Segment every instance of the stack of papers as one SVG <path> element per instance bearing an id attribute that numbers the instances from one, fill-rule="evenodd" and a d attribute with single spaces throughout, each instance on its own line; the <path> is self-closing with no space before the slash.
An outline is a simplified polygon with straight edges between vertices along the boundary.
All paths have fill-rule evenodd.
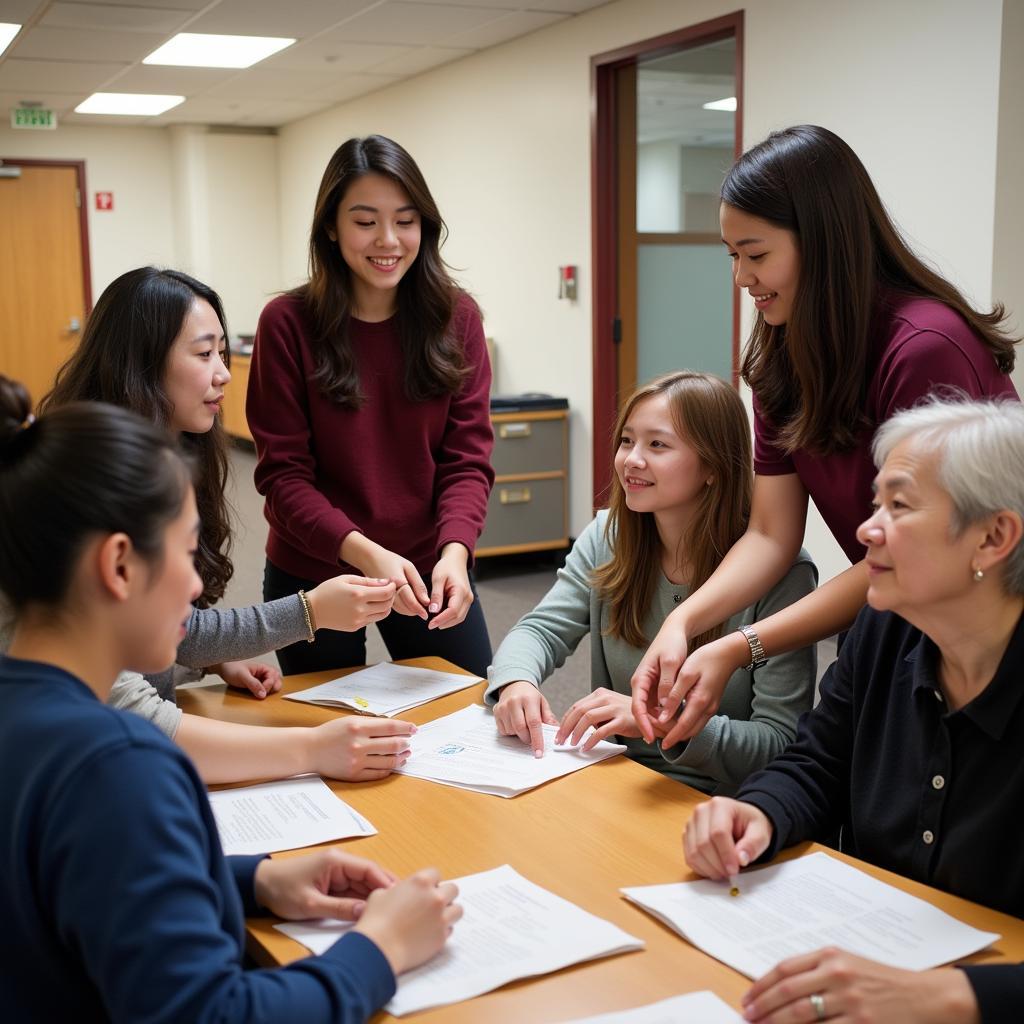
<path id="1" fill-rule="evenodd" d="M 958 960 L 990 945 L 1001 936 L 969 927 L 930 904 L 821 852 L 745 873 L 734 880 L 735 896 L 729 882 L 702 881 L 627 888 L 620 891 L 708 954 L 753 979 L 763 975 L 783 959 L 834 945 L 854 954 L 903 969 L 925 970 Z"/>
<path id="2" fill-rule="evenodd" d="M 318 776 L 301 776 L 280 781 L 208 793 L 225 855 L 261 854 L 304 847 L 349 837 L 374 835 L 377 831 L 370 822 L 334 794 Z"/>
<path id="3" fill-rule="evenodd" d="M 473 705 L 420 727 L 409 743 L 411 753 L 405 765 L 395 772 L 438 783 L 509 798 L 556 778 L 563 776 L 625 751 L 625 746 L 602 741 L 586 754 L 574 747 L 554 744 L 557 726 L 544 726 L 545 752 L 543 758 L 536 758 L 532 750 L 516 737 L 499 736 L 492 712 L 478 705 Z"/>
<path id="4" fill-rule="evenodd" d="M 374 716 L 391 717 L 435 699 L 466 688 L 481 682 L 480 677 L 431 670 L 384 662 L 305 690 L 285 695 L 285 699 L 329 707 L 339 707 Z"/>
<path id="5" fill-rule="evenodd" d="M 522 877 L 509 865 L 456 879 L 464 915 L 455 925 L 452 936 L 441 952 L 429 962 L 400 976 L 396 994 L 385 1009 L 397 1017 L 475 997 L 518 979 L 549 973 L 573 964 L 642 948 L 645 943 L 605 920 L 591 914 Z M 305 922 L 274 925 L 316 954 L 327 950 L 351 925 L 344 922 Z"/>
<path id="6" fill-rule="evenodd" d="M 705 990 L 669 998 L 657 1003 L 622 1011 L 613 1012 L 576 1020 L 566 1024 L 679 1024 L 684 1021 L 696 1024 L 744 1024 L 744 1018 L 712 992 Z"/>

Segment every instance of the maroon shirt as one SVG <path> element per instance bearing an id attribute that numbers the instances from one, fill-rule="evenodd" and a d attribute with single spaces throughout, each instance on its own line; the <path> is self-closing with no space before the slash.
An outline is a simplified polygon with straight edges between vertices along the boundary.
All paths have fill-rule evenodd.
<path id="1" fill-rule="evenodd" d="M 319 582 L 352 568 L 337 561 L 341 541 L 354 530 L 410 560 L 427 579 L 444 544 L 459 541 L 472 553 L 484 523 L 493 474 L 489 459 L 494 441 L 489 416 L 490 369 L 479 312 L 474 302 L 463 294 L 453 316 L 452 331 L 462 342 L 470 372 L 459 393 L 414 403 L 405 396 L 403 356 L 394 318 L 377 324 L 351 319 L 349 333 L 365 401 L 359 410 L 345 409 L 325 398 L 311 379 L 316 363 L 310 344 L 312 329 L 301 301 L 291 296 L 276 297 L 262 311 L 256 336 L 246 406 L 247 417 L 257 449 L 256 488 L 266 497 L 265 512 L 270 528 L 266 551 L 271 563 L 288 573 Z"/>
<path id="2" fill-rule="evenodd" d="M 880 313 L 870 365 L 871 377 L 867 394 L 867 426 L 861 431 L 854 449 L 818 457 L 801 448 L 788 455 L 775 444 L 777 433 L 765 419 L 755 395 L 754 460 L 755 472 L 764 475 L 798 474 L 830 530 L 853 564 L 864 558 L 864 547 L 856 540 L 856 528 L 870 515 L 876 469 L 871 454 L 871 443 L 877 428 L 897 411 L 908 408 L 937 388 L 954 386 L 973 398 L 1018 396 L 1009 376 L 998 370 L 993 356 L 957 313 L 938 300 L 895 295 Z"/>

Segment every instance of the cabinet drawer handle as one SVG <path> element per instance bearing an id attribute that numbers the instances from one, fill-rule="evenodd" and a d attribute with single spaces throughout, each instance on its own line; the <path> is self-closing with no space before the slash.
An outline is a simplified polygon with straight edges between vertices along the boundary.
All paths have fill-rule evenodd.
<path id="1" fill-rule="evenodd" d="M 531 490 L 527 487 L 521 488 L 501 488 L 499 494 L 501 504 L 506 505 L 528 503 L 532 500 Z"/>
<path id="2" fill-rule="evenodd" d="M 531 436 L 531 424 L 526 421 L 521 423 L 504 423 L 499 425 L 499 438 L 504 439 L 509 439 L 526 438 Z"/>

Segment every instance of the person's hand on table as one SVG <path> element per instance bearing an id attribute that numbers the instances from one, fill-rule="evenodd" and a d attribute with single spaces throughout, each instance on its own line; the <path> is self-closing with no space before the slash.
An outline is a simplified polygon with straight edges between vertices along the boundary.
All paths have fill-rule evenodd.
<path id="1" fill-rule="evenodd" d="M 699 733 L 718 709 L 723 694 L 730 678 L 735 671 L 750 663 L 750 647 L 742 633 L 733 632 L 698 649 L 687 657 L 674 680 L 667 687 L 664 672 L 660 683 L 657 702 L 661 709 L 654 724 L 664 730 L 663 747 L 670 747 Z M 671 721 L 681 707 L 682 711 L 677 721 Z"/>
<path id="2" fill-rule="evenodd" d="M 641 735 L 632 711 L 630 697 L 602 687 L 595 690 L 571 706 L 563 717 L 555 739 L 556 744 L 568 743 L 576 747 L 590 728 L 594 729 L 580 748 L 584 752 L 590 751 L 598 742 L 611 736 L 618 735 L 634 738 Z"/>
<path id="3" fill-rule="evenodd" d="M 446 629 L 461 623 L 465 618 L 475 598 L 468 578 L 468 562 L 469 552 L 462 543 L 453 542 L 445 545 L 433 570 L 430 599 L 427 611 L 434 617 L 428 622 L 428 629 Z"/>
<path id="4" fill-rule="evenodd" d="M 743 1015 L 746 1020 L 760 1024 L 830 1021 L 864 1024 L 955 1024 L 979 1024 L 980 1016 L 971 985 L 963 971 L 949 968 L 920 972 L 896 969 L 834 948 L 826 948 L 784 961 L 755 983 L 742 998 Z"/>
<path id="5" fill-rule="evenodd" d="M 406 720 L 347 716 L 333 719 L 308 730 L 308 738 L 310 745 L 309 770 L 323 776 L 350 782 L 362 782 L 382 779 L 404 764 L 410 753 L 409 742 L 417 727 Z"/>
<path id="6" fill-rule="evenodd" d="M 454 901 L 459 889 L 452 883 L 440 883 L 437 869 L 429 868 L 420 871 L 388 889 L 379 889 L 371 894 L 355 930 L 364 934 L 375 943 L 387 959 L 396 976 L 427 961 L 440 951 L 463 911 Z"/>
<path id="7" fill-rule="evenodd" d="M 396 583 L 391 578 L 369 578 L 344 574 L 323 582 L 306 594 L 316 627 L 348 632 L 352 632 L 385 618 L 391 612 L 397 589 Z"/>
<path id="8" fill-rule="evenodd" d="M 279 917 L 295 920 L 326 918 L 355 921 L 364 913 L 368 897 L 376 891 L 389 889 L 396 884 L 396 876 L 371 861 L 342 852 L 334 847 L 305 855 L 276 859 L 267 857 L 258 864 L 254 878 L 254 890 L 257 903 Z"/>
<path id="9" fill-rule="evenodd" d="M 229 687 L 249 691 L 254 697 L 261 699 L 281 689 L 282 677 L 278 668 L 262 663 L 253 663 L 234 661 L 212 666 L 207 670 L 220 676 Z"/>
<path id="10" fill-rule="evenodd" d="M 499 735 L 516 736 L 533 750 L 535 757 L 543 757 L 544 750 L 543 724 L 558 725 L 558 720 L 552 712 L 549 703 L 537 687 L 528 681 L 515 681 L 504 686 L 499 692 L 499 699 L 494 708 L 494 716 Z"/>
<path id="11" fill-rule="evenodd" d="M 714 797 L 696 807 L 684 829 L 683 842 L 685 859 L 690 868 L 698 874 L 713 880 L 722 880 L 738 874 L 741 868 L 755 861 L 768 848 L 773 832 L 772 822 L 765 813 L 752 804 L 723 797 Z"/>
<path id="12" fill-rule="evenodd" d="M 392 608 L 396 613 L 416 616 L 424 620 L 428 618 L 427 607 L 431 601 L 421 575 L 411 561 L 380 545 L 357 532 L 347 534 L 339 548 L 339 558 L 344 562 L 357 567 L 367 578 L 392 580 L 396 588 Z"/>

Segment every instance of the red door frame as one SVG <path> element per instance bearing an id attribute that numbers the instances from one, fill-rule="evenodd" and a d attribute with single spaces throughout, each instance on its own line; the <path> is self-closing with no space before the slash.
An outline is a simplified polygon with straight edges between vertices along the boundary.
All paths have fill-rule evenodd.
<path id="1" fill-rule="evenodd" d="M 59 160 L 1 157 L 0 162 L 3 166 L 45 167 L 70 167 L 76 171 L 76 185 L 79 197 L 79 224 L 82 267 L 84 312 L 86 316 L 92 311 L 91 274 L 85 165 L 85 160 Z"/>
<path id="2" fill-rule="evenodd" d="M 619 68 L 636 63 L 640 57 L 650 58 L 732 37 L 736 43 L 736 69 L 735 155 L 742 153 L 743 73 L 743 41 L 744 15 L 742 10 L 591 57 L 591 156 L 593 313 L 592 336 L 593 382 L 592 398 L 593 442 L 593 500 L 595 510 L 606 502 L 609 479 L 609 442 L 614 426 L 618 399 L 616 357 L 613 326 L 617 313 L 617 233 L 616 126 L 617 122 L 615 74 Z M 739 295 L 734 289 L 732 347 L 733 383 L 738 385 L 739 343 Z"/>

